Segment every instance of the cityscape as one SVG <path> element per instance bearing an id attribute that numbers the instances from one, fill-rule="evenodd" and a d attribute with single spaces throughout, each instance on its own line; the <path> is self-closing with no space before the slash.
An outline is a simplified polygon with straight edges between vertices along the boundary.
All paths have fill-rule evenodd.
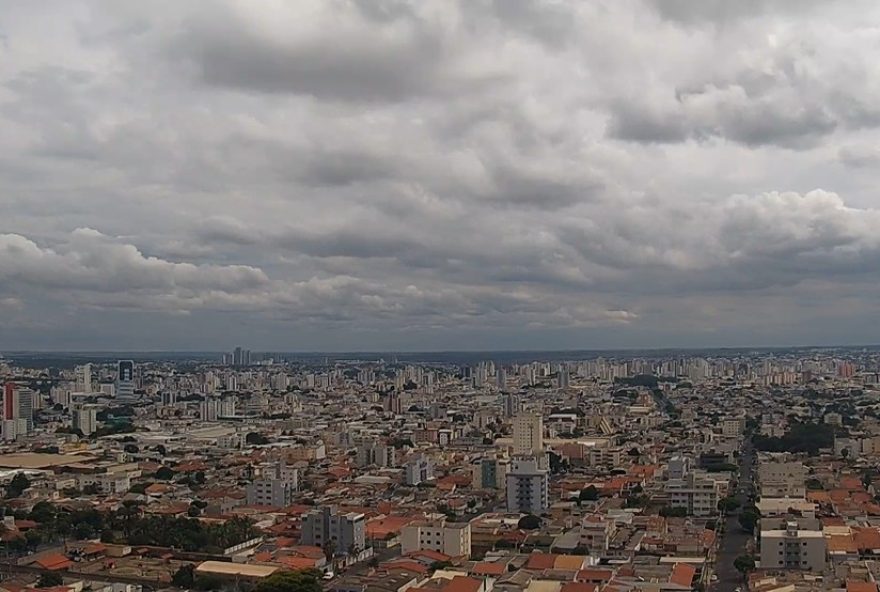
<path id="1" fill-rule="evenodd" d="M 8 354 L 0 362 L 3 391 L 1 466 L 3 483 L 3 589 L 16 590 L 28 586 L 164 590 L 262 587 L 285 574 L 306 574 L 326 590 L 397 590 L 708 591 L 864 588 L 873 584 L 877 566 L 873 558 L 880 533 L 880 348 L 833 348 L 689 353 L 636 352 L 558 359 L 559 352 L 534 352 L 534 359 L 506 363 L 471 352 L 469 362 L 430 361 L 431 354 L 406 354 L 422 361 L 400 361 L 394 353 L 350 357 L 264 353 L 237 346 L 224 354 L 86 361 L 87 354 L 53 354 L 57 365 L 42 366 L 33 354 Z"/>
<path id="2" fill-rule="evenodd" d="M 880 592 L 880 1 L 858 0 L 0 0 L 0 592 Z"/>

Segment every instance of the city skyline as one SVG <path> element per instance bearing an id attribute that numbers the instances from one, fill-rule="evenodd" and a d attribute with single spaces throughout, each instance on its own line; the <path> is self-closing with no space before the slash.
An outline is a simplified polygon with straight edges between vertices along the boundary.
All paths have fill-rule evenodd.
<path id="1" fill-rule="evenodd" d="M 880 6 L 871 2 L 750 2 L 630 0 L 577 3 L 529 1 L 217 2 L 209 12 L 198 2 L 134 4 L 82 1 L 58 3 L 1 3 L 0 22 L 0 351 L 202 351 L 237 340 L 268 351 L 497 351 L 853 345 L 878 343 L 880 245 L 875 172 L 880 161 L 880 81 L 875 64 Z"/>

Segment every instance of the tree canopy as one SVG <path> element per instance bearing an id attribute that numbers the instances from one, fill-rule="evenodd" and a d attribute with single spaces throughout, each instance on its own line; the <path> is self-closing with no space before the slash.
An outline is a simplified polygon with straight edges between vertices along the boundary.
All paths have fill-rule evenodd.
<path id="1" fill-rule="evenodd" d="M 321 579 L 321 573 L 315 570 L 303 570 L 305 571 L 282 572 L 273 574 L 263 580 L 254 588 L 254 592 L 322 592 Z"/>
<path id="2" fill-rule="evenodd" d="M 529 514 L 524 516 L 519 520 L 518 524 L 518 528 L 525 530 L 535 530 L 541 526 L 541 519 L 535 515 Z"/>

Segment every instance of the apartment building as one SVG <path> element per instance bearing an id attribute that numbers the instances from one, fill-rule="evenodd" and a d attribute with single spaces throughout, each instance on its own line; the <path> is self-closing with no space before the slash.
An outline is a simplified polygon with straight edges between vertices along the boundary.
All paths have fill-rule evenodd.
<path id="1" fill-rule="evenodd" d="M 407 485 L 414 486 L 420 483 L 430 481 L 434 479 L 434 467 L 433 462 L 430 457 L 421 455 L 408 461 L 405 467 L 405 481 Z"/>
<path id="2" fill-rule="evenodd" d="M 473 479 L 473 486 L 477 489 L 502 489 L 506 486 L 507 474 L 509 470 L 510 463 L 509 459 L 484 458 L 478 461 L 474 464 L 472 469 Z"/>
<path id="3" fill-rule="evenodd" d="M 806 491 L 805 484 L 808 473 L 807 467 L 803 463 L 797 462 L 766 461 L 760 463 L 758 467 L 758 479 L 761 497 L 780 498 L 804 498 Z"/>
<path id="4" fill-rule="evenodd" d="M 699 476 L 694 473 L 690 473 L 683 479 L 668 481 L 665 488 L 672 508 L 684 508 L 690 516 L 710 516 L 717 513 L 717 506 L 719 499 L 719 490 L 718 483 L 712 478 Z"/>
<path id="5" fill-rule="evenodd" d="M 768 530 L 762 530 L 760 534 L 760 568 L 765 569 L 796 569 L 820 572 L 824 569 L 826 561 L 826 541 L 821 529 L 810 529 L 800 528 L 797 522 L 789 521 L 784 524 L 784 528 Z"/>
<path id="6" fill-rule="evenodd" d="M 335 507 L 325 506 L 314 509 L 303 516 L 301 540 L 302 544 L 332 549 L 335 555 L 355 555 L 365 548 L 365 516 L 361 513 L 353 513 L 339 514 Z"/>
<path id="7" fill-rule="evenodd" d="M 469 523 L 451 523 L 441 518 L 436 520 L 420 521 L 404 526 L 401 533 L 401 550 L 404 555 L 417 551 L 431 550 L 440 552 L 453 557 L 469 557 L 471 553 L 471 528 Z"/>
<path id="8" fill-rule="evenodd" d="M 280 462 L 262 471 L 261 478 L 254 480 L 246 486 L 247 504 L 252 505 L 280 507 L 286 507 L 293 503 L 299 483 L 299 475 L 297 469 Z"/>
<path id="9" fill-rule="evenodd" d="M 549 471 L 541 466 L 538 457 L 520 457 L 513 460 L 507 476 L 506 489 L 507 509 L 511 512 L 519 512 L 539 515 L 545 512 L 549 506 Z"/>

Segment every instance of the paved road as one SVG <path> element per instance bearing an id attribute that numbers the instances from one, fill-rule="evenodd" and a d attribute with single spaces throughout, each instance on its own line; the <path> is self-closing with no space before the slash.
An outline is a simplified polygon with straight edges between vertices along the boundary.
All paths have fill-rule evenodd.
<path id="1" fill-rule="evenodd" d="M 724 526 L 724 530 L 716 558 L 714 573 L 718 579 L 711 587 L 711 592 L 733 592 L 743 585 L 743 578 L 733 565 L 736 558 L 746 552 L 746 546 L 752 537 L 741 529 L 736 514 L 727 517 Z M 737 486 L 736 497 L 742 507 L 749 503 L 748 496 L 753 492 L 752 476 L 755 458 L 755 454 L 750 442 L 746 439 L 740 457 L 740 475 Z"/>

